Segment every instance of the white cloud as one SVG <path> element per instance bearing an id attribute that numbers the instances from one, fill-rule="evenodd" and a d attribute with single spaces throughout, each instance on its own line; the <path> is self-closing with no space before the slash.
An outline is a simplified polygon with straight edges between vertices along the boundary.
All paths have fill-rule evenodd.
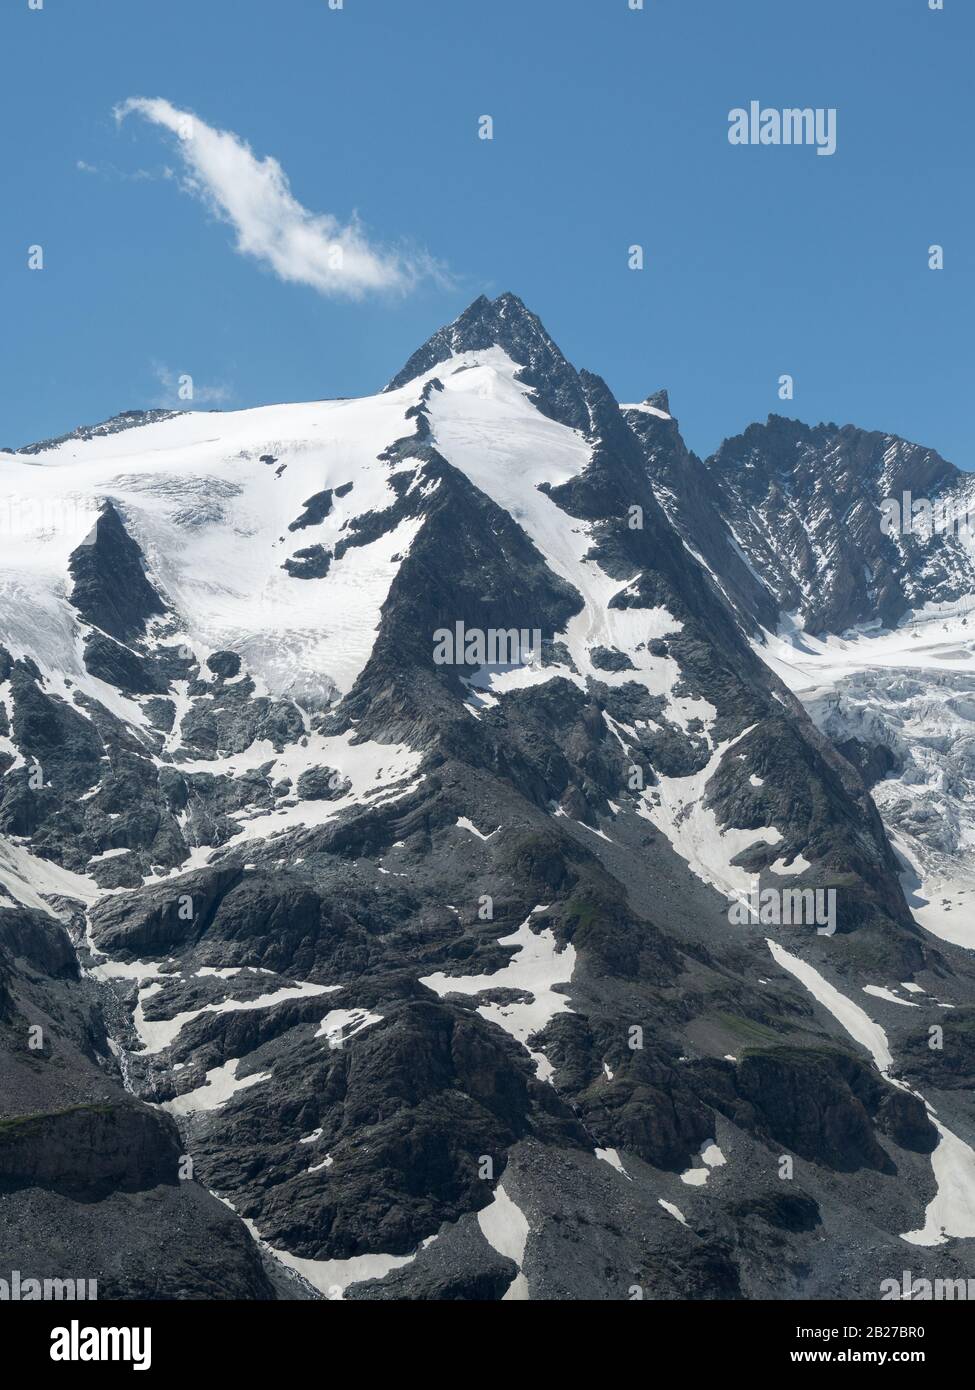
<path id="1" fill-rule="evenodd" d="M 307 285 L 324 295 L 358 298 L 367 292 L 410 289 L 423 275 L 443 279 L 442 270 L 427 256 L 414 256 L 371 245 L 355 218 L 345 224 L 331 214 L 310 212 L 293 197 L 286 173 L 274 157 L 258 158 L 247 144 L 232 132 L 214 129 L 192 113 L 179 110 L 164 99 L 130 98 L 114 109 L 117 122 L 133 112 L 175 134 L 185 170 L 182 185 L 235 230 L 237 251 L 266 263 L 283 281 Z"/>

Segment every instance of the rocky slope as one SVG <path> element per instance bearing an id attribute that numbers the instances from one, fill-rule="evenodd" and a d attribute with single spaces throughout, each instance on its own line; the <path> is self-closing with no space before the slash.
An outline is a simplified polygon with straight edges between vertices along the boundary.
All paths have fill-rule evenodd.
<path id="1" fill-rule="evenodd" d="M 775 597 L 780 614 L 796 614 L 801 628 L 818 637 L 870 624 L 891 628 L 913 611 L 929 605 L 951 605 L 970 596 L 975 586 L 974 536 L 938 533 L 933 518 L 928 530 L 923 509 L 910 516 L 918 504 L 941 504 L 948 518 L 963 523 L 972 512 L 973 480 L 931 450 L 894 436 L 834 425 L 808 426 L 772 415 L 764 426 L 752 426 L 742 435 L 726 441 L 706 465 L 707 473 L 720 496 L 727 523 L 748 562 Z M 884 500 L 899 504 L 885 528 Z"/>

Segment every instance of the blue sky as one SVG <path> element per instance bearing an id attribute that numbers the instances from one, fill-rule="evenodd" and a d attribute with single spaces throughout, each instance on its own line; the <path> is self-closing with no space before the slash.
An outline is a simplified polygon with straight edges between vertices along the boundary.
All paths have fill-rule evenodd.
<path id="1" fill-rule="evenodd" d="M 922 0 L 646 0 L 642 13 L 623 0 L 345 0 L 341 11 L 317 0 L 48 0 L 5 0 L 0 16 L 2 161 L 0 179 L 0 445 L 16 446 L 133 408 L 169 403 L 178 376 L 192 374 L 200 408 L 373 392 L 395 372 L 414 348 L 478 294 L 513 290 L 537 311 L 570 359 L 601 374 L 624 402 L 666 385 L 690 446 L 702 453 L 769 411 L 893 431 L 932 446 L 962 467 L 975 467 L 972 426 L 973 213 L 971 90 L 975 56 L 975 4 L 950 0 L 936 13 Z M 112 110 L 131 98 L 158 98 L 280 163 L 300 226 L 347 228 L 357 215 L 364 278 L 380 282 L 355 299 L 333 293 L 327 275 L 310 284 L 301 246 L 262 256 L 240 254 L 237 231 L 184 186 L 187 167 L 173 133 L 137 109 L 118 123 Z M 836 107 L 838 148 L 831 158 L 805 147 L 732 147 L 727 112 L 754 99 L 769 107 Z M 928 270 L 928 245 L 945 246 L 945 270 Z M 42 245 L 44 270 L 27 270 L 27 247 Z M 477 139 L 479 115 L 495 119 L 494 141 Z M 645 269 L 628 270 L 627 249 L 644 246 Z M 778 399 L 781 374 L 795 377 L 795 400 Z M 262 225 L 256 238 L 280 246 L 277 228 Z M 279 185 L 266 221 L 289 199 Z"/>

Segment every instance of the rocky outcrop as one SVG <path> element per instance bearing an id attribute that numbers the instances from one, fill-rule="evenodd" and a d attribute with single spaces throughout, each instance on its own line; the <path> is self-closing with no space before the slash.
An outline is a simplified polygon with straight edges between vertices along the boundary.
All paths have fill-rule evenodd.
<path id="1" fill-rule="evenodd" d="M 88 538 L 73 553 L 69 561 L 69 570 L 74 583 L 69 600 L 87 622 L 122 643 L 143 637 L 148 619 L 166 613 L 166 605 L 147 577 L 142 552 L 129 535 L 114 505 L 106 500 Z"/>

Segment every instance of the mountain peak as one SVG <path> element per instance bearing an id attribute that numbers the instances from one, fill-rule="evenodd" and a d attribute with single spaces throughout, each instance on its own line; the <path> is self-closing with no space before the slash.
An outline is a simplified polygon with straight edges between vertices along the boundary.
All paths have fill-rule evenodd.
<path id="1" fill-rule="evenodd" d="M 624 405 L 622 409 L 627 412 L 634 412 L 634 418 L 641 417 L 646 424 L 647 417 L 655 417 L 666 422 L 676 422 L 671 412 L 668 391 L 664 388 L 650 394 L 642 402 Z M 634 424 L 631 417 L 630 425 Z"/>
<path id="2" fill-rule="evenodd" d="M 452 356 L 464 352 L 485 350 L 493 346 L 500 346 L 514 356 L 511 349 L 524 351 L 530 341 L 561 357 L 558 349 L 552 341 L 537 316 L 527 309 L 522 300 L 509 291 L 492 300 L 482 294 L 449 324 L 439 329 L 417 350 L 385 389 L 389 391 L 396 389 Z M 524 366 L 520 356 L 514 359 Z"/>
<path id="3" fill-rule="evenodd" d="M 577 374 L 547 332 L 540 319 L 513 293 L 506 291 L 493 300 L 482 294 L 451 323 L 438 330 L 409 359 L 403 368 L 386 386 L 385 391 L 396 390 L 456 355 L 499 347 L 523 369 L 517 379 L 533 389 L 536 406 L 546 414 L 573 428 L 588 429 L 589 417 L 584 394 Z"/>

